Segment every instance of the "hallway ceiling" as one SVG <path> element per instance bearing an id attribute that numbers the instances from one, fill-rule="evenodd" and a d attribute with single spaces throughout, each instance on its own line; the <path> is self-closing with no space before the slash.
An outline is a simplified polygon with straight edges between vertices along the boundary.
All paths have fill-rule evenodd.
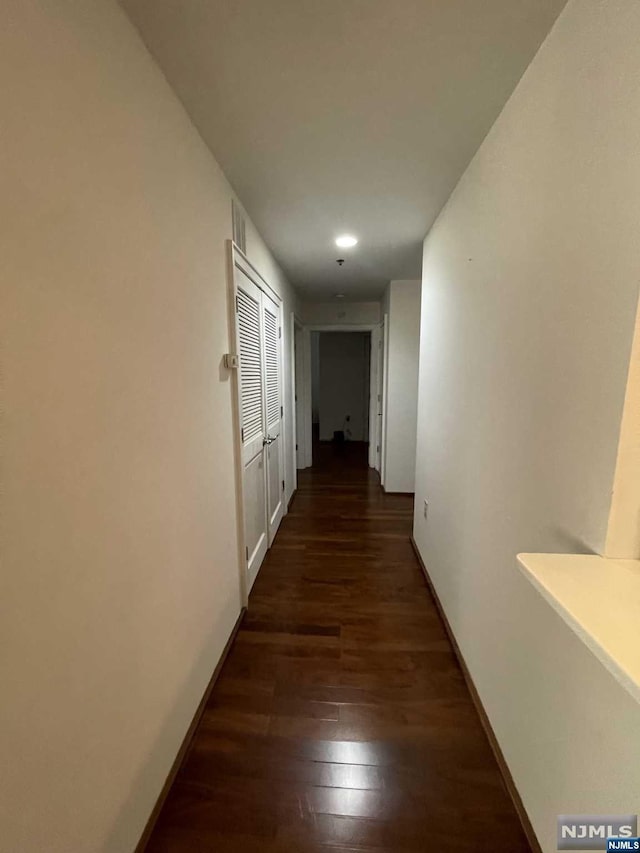
<path id="1" fill-rule="evenodd" d="M 307 299 L 331 299 L 338 291 L 351 300 L 379 297 L 390 279 L 420 277 L 422 240 L 564 5 L 566 0 L 247 0 L 121 0 L 126 9 L 288 277 Z M 346 231 L 361 240 L 354 250 L 338 250 L 333 239 Z M 338 257 L 347 258 L 342 268 L 335 263 Z"/>

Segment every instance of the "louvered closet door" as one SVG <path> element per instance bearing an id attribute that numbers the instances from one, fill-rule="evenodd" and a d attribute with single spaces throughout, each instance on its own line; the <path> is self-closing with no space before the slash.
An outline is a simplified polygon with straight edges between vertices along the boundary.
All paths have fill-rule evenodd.
<path id="1" fill-rule="evenodd" d="M 242 443 L 244 520 L 248 581 L 248 590 L 252 585 L 268 548 L 269 538 L 267 519 L 266 454 L 265 386 L 262 291 L 236 266 L 236 315 L 240 368 L 239 374 L 241 437 Z"/>
<path id="2" fill-rule="evenodd" d="M 267 438 L 267 452 L 266 467 L 269 546 L 272 543 L 284 513 L 283 439 L 282 432 L 282 399 L 281 392 L 282 384 L 280 307 L 263 292 L 262 303 L 264 353 L 265 410 Z"/>

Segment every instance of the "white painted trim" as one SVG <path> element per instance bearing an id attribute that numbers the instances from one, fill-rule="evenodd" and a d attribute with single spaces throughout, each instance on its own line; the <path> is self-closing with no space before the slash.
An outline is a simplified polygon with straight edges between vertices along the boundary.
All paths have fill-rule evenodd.
<path id="1" fill-rule="evenodd" d="M 313 463 L 313 451 L 312 447 L 313 441 L 312 416 L 312 381 L 311 358 L 311 334 L 308 327 L 303 326 L 303 374 L 302 381 L 304 424 L 304 467 L 311 467 Z"/>
<path id="2" fill-rule="evenodd" d="M 282 516 L 276 527 L 275 532 L 272 532 L 272 518 L 268 514 L 269 542 L 269 548 L 271 548 L 283 517 L 287 514 L 288 501 L 286 494 L 286 457 L 285 450 L 286 446 L 287 424 L 289 414 L 286 409 L 284 392 L 285 382 L 284 372 L 285 368 L 285 352 L 284 343 L 285 321 L 282 300 L 276 303 L 278 330 L 278 344 L 280 365 L 279 378 L 279 396 L 281 404 L 279 448 L 279 470 L 278 489 L 281 496 Z M 267 480 L 266 490 L 268 495 L 269 484 Z M 267 465 L 265 465 L 265 478 L 267 475 Z M 279 488 L 282 482 L 282 489 Z"/>
<path id="3" fill-rule="evenodd" d="M 312 440 L 311 357 L 310 332 L 355 332 L 370 333 L 371 339 L 371 349 L 369 392 L 369 420 L 368 439 L 369 443 L 368 462 L 370 467 L 375 468 L 375 450 L 377 442 L 376 430 L 377 414 L 374 410 L 377 394 L 375 378 L 377 370 L 377 363 L 374 371 L 374 337 L 380 328 L 380 324 L 304 324 L 304 330 L 306 334 L 305 353 L 308 357 L 308 364 L 305 370 L 305 402 L 304 406 L 305 418 L 305 439 L 308 438 L 307 451 L 307 467 L 311 467 L 313 463 Z"/>
<path id="4" fill-rule="evenodd" d="M 242 605 L 247 607 L 249 592 L 246 553 L 244 516 L 243 467 L 241 432 L 241 410 L 239 372 L 238 368 L 229 371 L 231 375 L 232 393 L 233 445 L 234 451 L 235 485 L 237 532 L 238 571 L 240 578 L 240 590 Z M 236 304 L 237 289 L 235 276 L 236 254 L 239 250 L 232 241 L 228 239 L 227 244 L 228 310 L 228 319 L 229 341 L 231 352 L 235 354 L 239 353 Z"/>
<path id="5" fill-rule="evenodd" d="M 381 441 L 381 458 L 380 469 L 381 485 L 384 487 L 386 479 L 386 452 L 387 430 L 388 395 L 389 339 L 389 314 L 385 312 L 383 320 L 383 342 L 384 346 L 383 363 L 383 371 L 382 410 L 383 414 L 382 418 Z"/>
<path id="6" fill-rule="evenodd" d="M 271 298 L 278 304 L 282 304 L 282 297 L 270 286 L 266 280 L 237 245 L 232 241 L 228 241 L 231 245 L 233 263 L 234 267 L 237 266 L 244 271 L 247 276 Z"/>
<path id="7" fill-rule="evenodd" d="M 355 324 L 345 325 L 335 324 L 327 325 L 305 324 L 305 326 L 309 331 L 328 332 L 371 332 L 377 328 L 377 324 Z"/>
<path id="8" fill-rule="evenodd" d="M 377 451 L 375 468 L 381 475 L 382 465 L 383 431 L 384 398 L 383 393 L 384 367 L 384 323 L 382 320 L 378 328 L 379 341 L 378 364 L 378 380 L 376 392 L 379 396 L 377 407 L 376 418 L 377 440 L 379 450 Z"/>
<path id="9" fill-rule="evenodd" d="M 304 457 L 306 442 L 299 440 L 298 431 L 297 406 L 297 399 L 299 387 L 302 383 L 302 377 L 297 376 L 296 359 L 296 334 L 297 330 L 302 331 L 304 326 L 294 311 L 291 311 L 290 324 L 291 345 L 290 349 L 291 367 L 291 389 L 292 411 L 292 424 L 293 440 L 292 444 L 293 460 L 293 493 L 297 488 L 298 453 L 301 452 Z"/>
<path id="10" fill-rule="evenodd" d="M 378 407 L 377 403 L 378 387 L 378 372 L 379 356 L 380 328 L 378 324 L 371 332 L 370 359 L 370 389 L 369 412 L 369 467 L 376 469 L 376 461 L 377 452 L 376 448 L 379 440 L 378 431 Z"/>

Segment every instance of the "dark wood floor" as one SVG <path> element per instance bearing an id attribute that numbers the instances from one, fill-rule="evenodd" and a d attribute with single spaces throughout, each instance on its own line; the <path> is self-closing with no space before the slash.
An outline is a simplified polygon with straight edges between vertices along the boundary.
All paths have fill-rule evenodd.
<path id="1" fill-rule="evenodd" d="M 147 849 L 148 853 L 300 853 L 475 851 L 523 853 L 529 849 L 410 544 L 412 499 L 384 494 L 366 464 L 366 453 L 358 448 L 319 447 L 320 466 L 300 474 L 297 494 L 251 593 L 249 609 L 213 692 L 187 758 L 171 790 Z"/>

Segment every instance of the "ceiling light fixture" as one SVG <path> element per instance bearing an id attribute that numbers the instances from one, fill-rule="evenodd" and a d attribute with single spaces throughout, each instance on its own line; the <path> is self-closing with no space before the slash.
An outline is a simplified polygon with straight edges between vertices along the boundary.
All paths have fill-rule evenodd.
<path id="1" fill-rule="evenodd" d="M 340 299 L 344 298 L 344 294 L 342 293 L 336 293 L 335 296 L 335 298 Z"/>
<path id="2" fill-rule="evenodd" d="M 358 239 L 351 235 L 346 234 L 338 237 L 335 241 L 336 245 L 341 248 L 351 248 L 358 244 Z"/>

